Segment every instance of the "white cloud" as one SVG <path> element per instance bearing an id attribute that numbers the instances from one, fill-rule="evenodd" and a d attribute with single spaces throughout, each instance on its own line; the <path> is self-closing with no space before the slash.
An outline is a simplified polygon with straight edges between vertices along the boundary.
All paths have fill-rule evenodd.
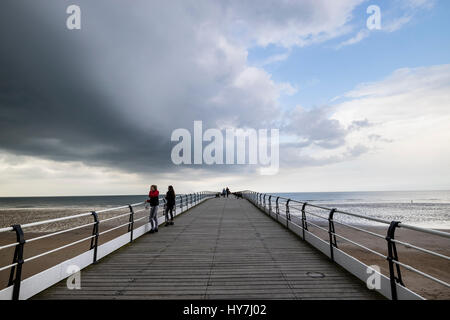
<path id="1" fill-rule="evenodd" d="M 391 7 L 381 10 L 381 32 L 391 33 L 399 30 L 406 25 L 412 22 L 415 16 L 420 12 L 424 10 L 429 10 L 433 8 L 435 1 L 433 0 L 396 0 L 391 3 Z M 340 43 L 336 46 L 336 50 L 340 48 L 358 43 L 369 37 L 371 33 L 379 31 L 377 30 L 370 30 L 365 27 L 359 30 L 354 36 Z"/>
<path id="2" fill-rule="evenodd" d="M 396 18 L 393 20 L 388 22 L 388 23 L 383 26 L 382 30 L 386 32 L 394 32 L 400 29 L 405 25 L 410 22 L 413 17 L 411 16 L 401 16 L 403 17 Z"/>
<path id="3" fill-rule="evenodd" d="M 396 0 L 399 1 L 402 5 L 403 7 L 415 9 L 416 8 L 425 8 L 429 9 L 433 7 L 435 3 L 435 0 Z"/>
<path id="4" fill-rule="evenodd" d="M 276 54 L 270 56 L 265 59 L 260 63 L 259 64 L 263 67 L 274 63 L 283 61 L 289 58 L 291 52 L 290 50 L 284 53 Z"/>
<path id="5" fill-rule="evenodd" d="M 353 37 L 340 43 L 336 48 L 339 49 L 345 46 L 352 45 L 357 43 L 361 41 L 369 36 L 370 32 L 368 29 L 362 29 Z"/>
<path id="6" fill-rule="evenodd" d="M 231 27 L 232 34 L 237 34 L 245 41 L 262 46 L 274 44 L 286 47 L 299 46 L 304 46 L 333 38 L 349 31 L 347 24 L 352 18 L 352 11 L 365 0 L 342 0 L 338 1 L 316 0 L 291 1 L 287 0 L 278 1 L 260 0 L 255 8 L 255 3 L 248 1 L 221 1 L 226 13 L 226 19 Z"/>
<path id="7" fill-rule="evenodd" d="M 344 125 L 349 125 L 356 119 L 364 117 L 373 125 L 351 133 L 347 138 L 347 145 L 363 144 L 374 152 L 367 164 L 367 169 L 383 174 L 387 180 L 394 181 L 398 178 L 406 176 L 405 172 L 411 175 L 410 178 L 417 187 L 421 184 L 438 185 L 444 176 L 450 177 L 450 162 L 446 163 L 446 159 L 450 159 L 450 132 L 449 128 L 450 118 L 450 65 L 441 65 L 436 66 L 398 70 L 382 81 L 360 85 L 346 95 L 350 100 L 335 106 L 335 112 L 332 117 Z M 374 159 L 381 161 L 379 165 L 375 163 Z M 424 172 L 428 172 L 428 176 L 424 176 Z M 373 139 L 374 135 L 380 139 Z M 370 169 L 369 164 L 375 167 Z"/>
<path id="8" fill-rule="evenodd" d="M 326 112 L 318 110 L 315 115 L 302 116 L 303 122 L 294 119 L 298 126 L 298 130 L 308 130 L 307 125 L 317 121 L 331 129 L 334 120 L 335 132 L 328 130 L 327 140 L 333 137 L 339 137 L 345 140 L 335 148 L 327 149 L 315 144 L 308 143 L 304 146 L 288 146 L 280 151 L 280 160 L 285 162 L 275 180 L 268 181 L 256 176 L 248 183 L 247 188 L 270 192 L 275 190 L 284 191 L 324 191 L 446 189 L 450 188 L 450 65 L 437 65 L 437 66 L 401 69 L 394 72 L 383 80 L 359 85 L 353 90 L 344 95 L 348 100 L 333 106 Z M 357 129 L 350 130 L 355 124 L 359 125 Z M 313 139 L 319 139 L 324 136 L 316 135 Z"/>

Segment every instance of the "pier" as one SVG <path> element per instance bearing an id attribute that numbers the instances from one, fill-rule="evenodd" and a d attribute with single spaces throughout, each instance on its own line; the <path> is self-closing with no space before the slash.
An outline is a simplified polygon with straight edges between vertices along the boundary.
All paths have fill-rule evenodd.
<path id="1" fill-rule="evenodd" d="M 299 240 L 297 236 L 286 230 L 245 200 L 228 198 L 210 199 L 177 218 L 173 227 L 161 228 L 158 233 L 143 236 L 135 242 L 82 271 L 81 278 L 82 289 L 78 290 L 68 290 L 64 281 L 36 296 L 37 299 L 153 299 L 265 299 L 376 299 L 382 297 L 367 289 L 363 283 L 344 270 L 338 268 L 319 252 Z"/>
<path id="2" fill-rule="evenodd" d="M 437 236 L 449 238 L 449 233 L 412 227 L 401 223 L 360 216 L 364 219 L 374 219 L 389 226 L 387 241 L 389 255 L 383 257 L 389 264 L 391 275 L 387 276 L 378 272 L 340 249 L 335 238 L 351 241 L 337 232 L 334 225 L 340 223 L 333 215 L 353 214 L 270 195 L 247 191 L 239 194 L 240 197 L 217 198 L 214 193 L 206 192 L 177 196 L 175 225 L 160 228 L 158 233 L 149 234 L 148 217 L 142 203 L 39 222 L 0 229 L 0 232 L 16 232 L 18 243 L 0 246 L 0 250 L 16 246 L 13 263 L 7 266 L 1 266 L 1 270 L 11 269 L 10 283 L 8 287 L 0 291 L 0 299 L 352 299 L 424 299 L 420 295 L 410 290 L 402 281 L 399 265 L 413 271 L 421 272 L 399 261 L 395 244 L 409 245 L 420 251 L 425 249 L 395 240 L 394 233 L 396 228 L 411 228 L 418 232 L 427 232 Z M 25 241 L 23 228 L 76 217 L 92 217 L 95 221 L 84 226 L 94 226 L 91 235 L 76 242 L 90 241 L 90 248 L 83 253 L 25 279 L 20 278 L 22 264 L 44 257 L 48 252 L 23 259 L 23 251 L 27 243 L 64 232 L 64 230 Z M 98 232 L 98 226 L 107 221 L 126 217 L 128 221 L 109 230 L 126 227 L 128 231 L 105 243 L 97 240 L 110 230 Z M 77 289 L 68 289 L 67 281 L 73 266 L 79 267 L 81 288 Z M 102 218 L 103 213 L 118 209 L 126 211 L 114 217 Z M 317 228 L 329 234 L 329 241 L 314 234 L 311 228 Z M 379 287 L 369 289 L 367 284 L 371 276 L 378 277 Z M 448 283 L 423 272 L 421 275 L 448 287 Z M 447 256 L 427 250 L 428 254 L 448 260 Z M 385 237 L 353 226 L 348 226 L 368 233 L 372 236 Z M 322 225 L 312 217 L 321 218 L 327 223 Z M 159 215 L 158 224 L 164 225 L 164 217 Z M 354 243 L 376 254 L 381 254 L 359 244 Z M 56 250 L 67 248 L 73 244 L 68 244 Z M 326 216 L 320 215 L 320 211 L 326 212 Z M 145 223 L 138 226 L 139 220 Z"/>

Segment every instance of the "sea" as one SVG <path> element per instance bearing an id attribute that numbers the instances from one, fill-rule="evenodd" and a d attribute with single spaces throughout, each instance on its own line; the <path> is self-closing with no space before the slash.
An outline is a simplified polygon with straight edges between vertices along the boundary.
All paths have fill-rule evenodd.
<path id="1" fill-rule="evenodd" d="M 377 218 L 389 221 L 400 221 L 406 224 L 427 228 L 442 229 L 450 229 L 450 190 L 444 191 L 383 191 L 361 192 L 316 192 L 308 193 L 304 192 L 282 193 L 277 193 L 276 195 L 329 208 L 336 208 L 342 211 L 359 214 L 364 216 Z M 364 225 L 379 225 L 376 223 L 348 216 L 342 219 L 351 224 Z"/>
<path id="2" fill-rule="evenodd" d="M 450 229 L 450 190 L 446 191 L 386 191 L 364 192 L 306 192 L 272 193 L 272 194 L 296 200 L 331 208 L 336 208 L 347 212 L 384 219 L 390 221 L 394 220 L 422 227 L 442 229 Z M 49 213 L 61 210 L 73 212 L 79 209 L 80 213 L 92 210 L 96 210 L 140 202 L 146 199 L 146 195 L 117 195 L 113 196 L 70 196 L 48 197 L 0 197 L 0 215 L 6 214 L 14 220 L 14 212 L 36 214 L 46 213 L 44 217 L 49 218 Z M 373 224 L 360 219 L 347 217 L 347 222 L 358 224 Z M 10 224 L 15 223 L 9 218 L 2 223 Z"/>

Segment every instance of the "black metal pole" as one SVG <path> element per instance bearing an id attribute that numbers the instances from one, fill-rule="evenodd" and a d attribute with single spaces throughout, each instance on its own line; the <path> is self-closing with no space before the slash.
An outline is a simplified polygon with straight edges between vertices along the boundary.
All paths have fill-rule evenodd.
<path id="1" fill-rule="evenodd" d="M 19 300 L 20 289 L 21 283 L 22 267 L 24 262 L 23 256 L 25 240 L 23 231 L 20 224 L 17 225 L 13 225 L 12 227 L 16 234 L 16 239 L 18 243 L 15 248 L 13 260 L 13 263 L 17 263 L 17 265 L 11 268 L 8 286 L 14 285 L 13 289 L 13 293 L 12 300 Z"/>
<path id="2" fill-rule="evenodd" d="M 279 218 L 279 197 L 277 197 L 276 200 L 276 212 L 277 222 Z"/>
<path id="3" fill-rule="evenodd" d="M 307 203 L 306 201 L 303 205 L 301 210 L 302 214 L 302 226 L 303 240 L 305 240 L 305 230 L 308 230 L 306 219 L 306 214 L 305 210 L 307 205 Z"/>
<path id="4" fill-rule="evenodd" d="M 398 256 L 395 242 L 391 241 L 394 239 L 396 229 L 400 223 L 399 221 L 392 221 L 388 229 L 386 238 L 388 246 L 388 254 L 387 261 L 388 259 L 390 278 L 391 292 L 391 296 L 392 300 L 398 300 L 397 289 L 397 283 L 404 285 L 401 274 L 400 266 L 393 261 L 398 261 Z M 397 277 L 395 274 L 395 269 L 397 272 Z M 395 268 L 394 266 L 395 263 Z"/>
<path id="5" fill-rule="evenodd" d="M 271 214 L 272 210 L 271 199 L 272 195 L 270 195 L 268 199 L 269 205 L 269 216 Z"/>
<path id="6" fill-rule="evenodd" d="M 286 203 L 286 227 L 289 228 L 290 212 L 289 205 L 289 201 L 290 203 L 291 199 L 288 199 Z"/>
<path id="7" fill-rule="evenodd" d="M 98 246 L 99 228 L 99 222 L 97 213 L 94 211 L 90 212 L 92 213 L 95 223 L 93 229 L 92 235 L 95 237 L 91 238 L 91 244 L 90 249 L 94 249 L 93 263 L 95 264 L 97 261 L 97 250 Z"/>
<path id="8" fill-rule="evenodd" d="M 129 206 L 130 214 L 129 219 L 128 232 L 130 232 L 130 242 L 133 242 L 133 238 L 134 222 L 134 211 L 132 206 L 130 204 Z"/>
<path id="9" fill-rule="evenodd" d="M 336 237 L 334 233 L 335 233 L 335 230 L 333 218 L 334 214 L 337 209 L 335 208 L 334 208 L 330 210 L 328 221 L 329 221 L 329 228 L 328 233 L 329 233 L 330 253 L 330 257 L 333 262 L 334 260 L 334 252 L 333 247 L 337 247 Z"/>

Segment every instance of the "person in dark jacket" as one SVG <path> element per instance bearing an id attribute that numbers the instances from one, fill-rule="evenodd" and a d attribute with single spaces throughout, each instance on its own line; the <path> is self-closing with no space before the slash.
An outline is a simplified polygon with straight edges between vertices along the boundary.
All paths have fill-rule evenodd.
<path id="1" fill-rule="evenodd" d="M 166 226 L 174 224 L 173 219 L 173 211 L 175 204 L 175 198 L 176 196 L 174 191 L 173 186 L 170 185 L 167 192 L 165 197 L 166 201 L 165 216 L 166 222 Z M 170 219 L 169 216 L 169 211 L 170 213 Z"/>
<path id="2" fill-rule="evenodd" d="M 157 214 L 159 203 L 159 192 L 156 185 L 152 185 L 150 189 L 149 195 L 149 199 L 147 201 L 150 205 L 150 213 L 149 220 L 151 225 L 151 229 L 149 233 L 158 232 L 158 227 Z"/>

